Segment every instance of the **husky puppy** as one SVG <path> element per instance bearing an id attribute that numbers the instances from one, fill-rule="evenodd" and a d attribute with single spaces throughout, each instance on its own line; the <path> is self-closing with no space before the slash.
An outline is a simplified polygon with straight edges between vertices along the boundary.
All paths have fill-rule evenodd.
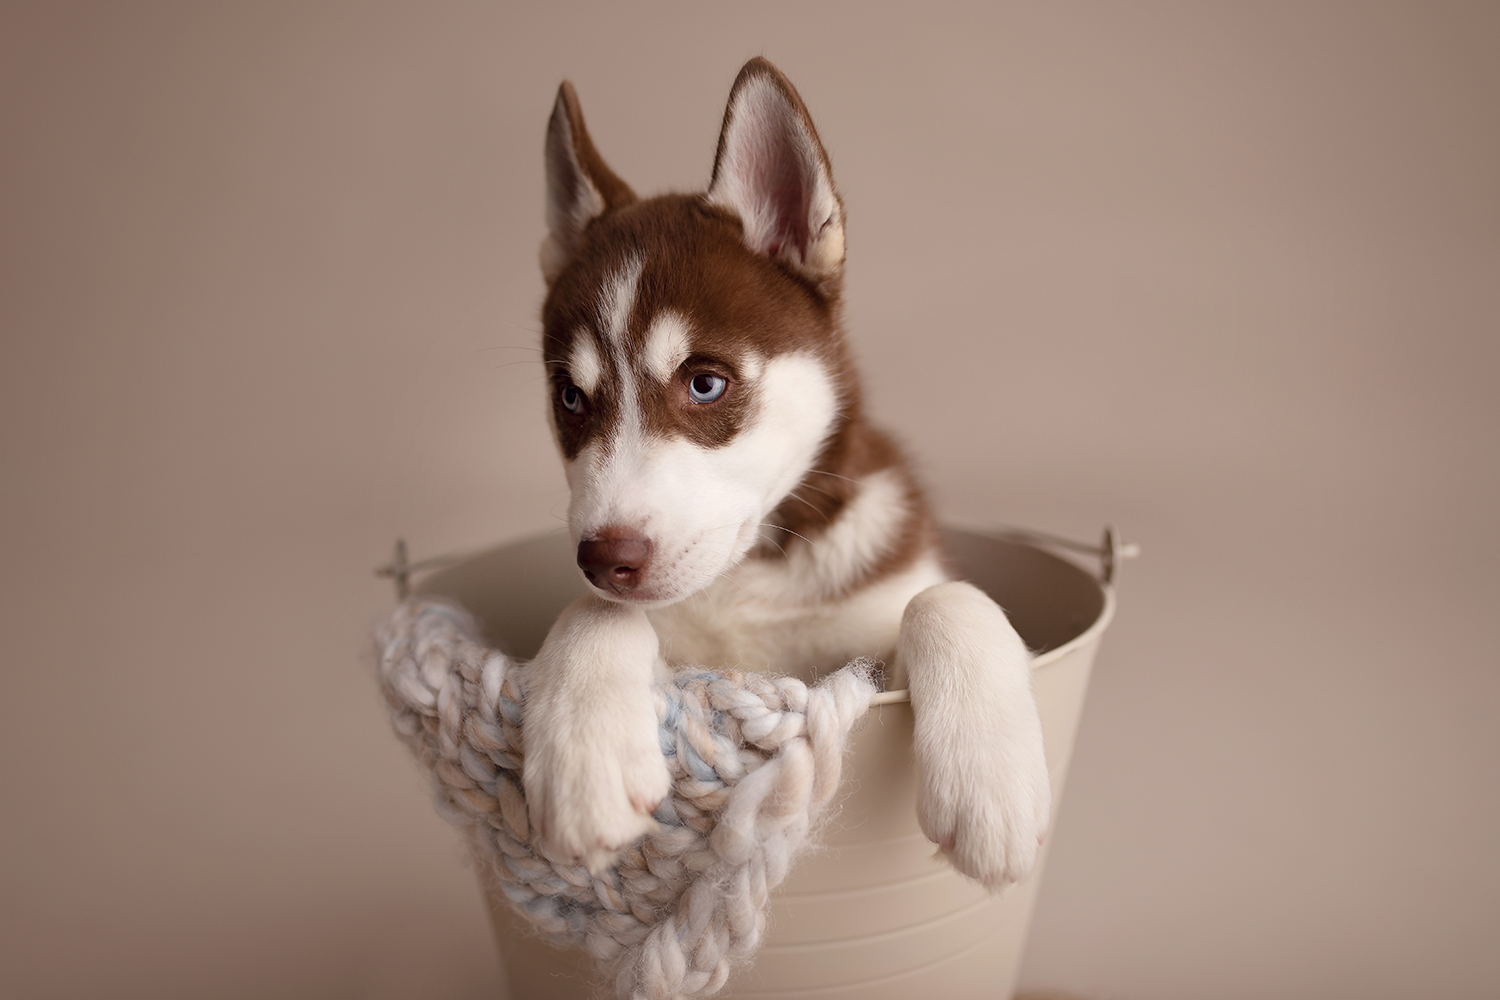
<path id="1" fill-rule="evenodd" d="M 1050 790 L 1027 650 L 999 607 L 973 585 L 948 580 L 924 492 L 892 440 L 868 424 L 840 315 L 846 220 L 826 153 L 797 90 L 772 64 L 758 57 L 745 65 L 732 85 L 707 192 L 639 199 L 594 149 L 573 86 L 561 84 L 545 140 L 548 234 L 540 253 L 548 291 L 542 318 L 551 415 L 571 491 L 569 522 L 581 570 L 592 591 L 563 612 L 530 669 L 524 784 L 531 815 L 552 852 L 599 869 L 656 825 L 651 814 L 669 791 L 650 685 L 674 663 L 810 674 L 864 655 L 886 662 L 889 687 L 909 687 L 914 712 L 920 827 L 959 871 L 996 890 L 1029 874 L 1049 820 Z"/>

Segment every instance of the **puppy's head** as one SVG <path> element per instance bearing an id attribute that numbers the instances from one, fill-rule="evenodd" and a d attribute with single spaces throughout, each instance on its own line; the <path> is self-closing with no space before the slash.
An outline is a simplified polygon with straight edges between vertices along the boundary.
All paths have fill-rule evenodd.
<path id="1" fill-rule="evenodd" d="M 573 87 L 561 85 L 546 142 L 549 234 L 540 253 L 549 292 L 542 314 L 551 411 L 571 490 L 569 520 L 582 572 L 602 597 L 646 604 L 669 604 L 701 590 L 750 551 L 772 511 L 795 489 L 856 403 L 852 372 L 837 316 L 844 251 L 843 213 L 824 150 L 796 90 L 770 63 L 757 58 L 743 68 L 730 94 L 710 187 L 704 195 L 638 199 L 593 149 Z"/>

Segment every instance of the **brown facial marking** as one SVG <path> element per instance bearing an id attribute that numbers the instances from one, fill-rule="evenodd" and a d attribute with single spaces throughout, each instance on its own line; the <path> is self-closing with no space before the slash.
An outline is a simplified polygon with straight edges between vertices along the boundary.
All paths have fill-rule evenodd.
<path id="1" fill-rule="evenodd" d="M 757 391 L 748 377 L 748 357 L 767 358 L 793 350 L 820 353 L 835 372 L 848 369 L 845 344 L 836 322 L 837 299 L 823 294 L 782 265 L 749 252 L 743 245 L 738 220 L 704 204 L 699 197 L 668 196 L 625 206 L 590 223 L 577 256 L 555 281 L 543 310 L 545 358 L 554 379 L 552 406 L 560 447 L 570 461 L 596 434 L 605 433 L 620 413 L 618 355 L 631 370 L 645 433 L 661 437 L 683 437 L 705 447 L 720 447 L 733 440 L 756 409 Z M 687 322 L 691 355 L 664 385 L 645 367 L 643 353 L 654 319 L 669 309 Z M 582 416 L 566 411 L 561 395 L 568 383 L 567 365 L 573 342 L 580 330 L 594 331 L 604 373 Z M 626 335 L 618 346 L 600 326 L 601 301 L 615 279 L 634 258 L 643 261 Z M 700 372 L 726 378 L 724 395 L 712 403 L 692 403 L 687 384 Z"/>

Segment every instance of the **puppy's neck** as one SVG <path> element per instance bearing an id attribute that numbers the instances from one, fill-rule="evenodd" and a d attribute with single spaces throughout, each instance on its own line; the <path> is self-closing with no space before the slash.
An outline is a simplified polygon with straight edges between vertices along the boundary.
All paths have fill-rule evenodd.
<path id="1" fill-rule="evenodd" d="M 822 601 L 843 598 L 898 574 L 937 549 L 936 532 L 928 501 L 899 448 L 886 434 L 867 424 L 857 409 L 842 420 L 813 467 L 775 510 L 752 559 L 783 562 Z"/>

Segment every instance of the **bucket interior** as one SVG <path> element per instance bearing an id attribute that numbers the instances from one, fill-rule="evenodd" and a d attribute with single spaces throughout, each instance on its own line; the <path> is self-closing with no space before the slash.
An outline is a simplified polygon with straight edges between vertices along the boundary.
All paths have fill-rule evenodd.
<path id="1" fill-rule="evenodd" d="M 488 643 L 522 660 L 534 656 L 560 610 L 587 590 L 575 563 L 573 547 L 568 535 L 560 531 L 495 547 L 430 576 L 416 588 L 420 592 L 455 599 L 479 620 Z M 1078 637 L 1099 619 L 1105 608 L 1105 593 L 1098 580 L 1078 565 L 1028 543 L 963 530 L 944 529 L 942 541 L 958 576 L 985 590 L 1006 611 L 1018 633 L 1035 654 L 1055 649 Z"/>

